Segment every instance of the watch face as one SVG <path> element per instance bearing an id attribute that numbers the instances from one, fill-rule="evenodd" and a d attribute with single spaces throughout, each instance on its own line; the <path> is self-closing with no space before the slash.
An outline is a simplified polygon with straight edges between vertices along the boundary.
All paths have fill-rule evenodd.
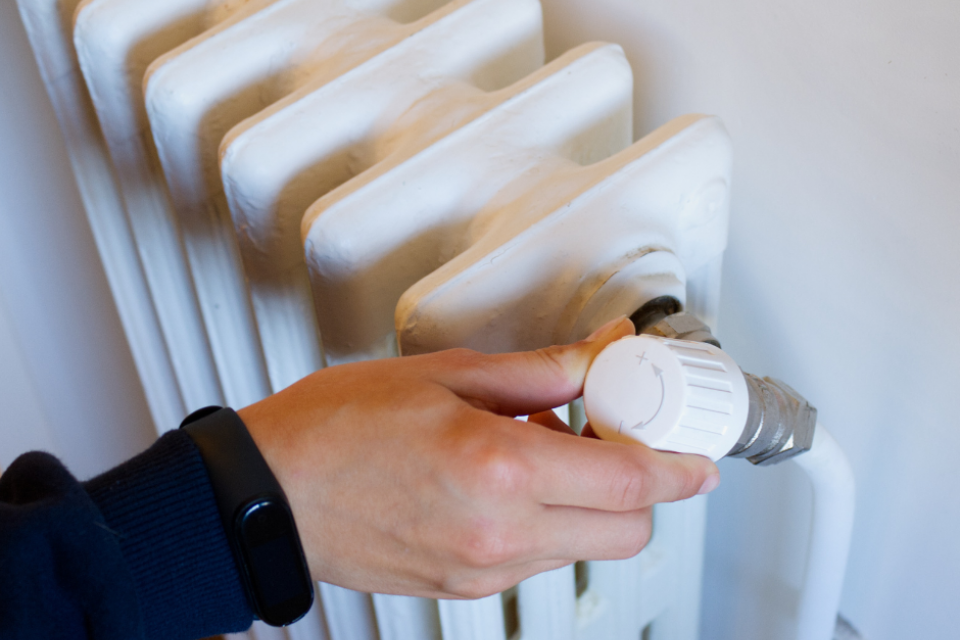
<path id="1" fill-rule="evenodd" d="M 255 600 L 254 606 L 258 617 L 266 623 L 276 626 L 288 625 L 301 617 L 310 609 L 313 598 L 313 590 L 291 512 L 284 502 L 267 498 L 247 506 L 238 517 L 238 542 L 244 561 L 246 576 Z"/>

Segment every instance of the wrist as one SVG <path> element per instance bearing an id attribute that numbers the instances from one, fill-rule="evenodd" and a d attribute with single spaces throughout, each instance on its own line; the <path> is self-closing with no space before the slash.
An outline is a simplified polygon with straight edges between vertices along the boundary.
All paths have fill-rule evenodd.
<path id="1" fill-rule="evenodd" d="M 236 412 L 246 427 L 258 450 L 281 486 L 298 527 L 301 541 L 312 576 L 317 576 L 312 555 L 311 535 L 317 523 L 315 507 L 308 504 L 311 496 L 316 497 L 316 488 L 312 489 L 304 482 L 314 476 L 323 464 L 324 451 L 314 450 L 307 434 L 294 428 L 301 418 L 297 412 L 291 412 L 289 398 L 278 403 L 278 396 L 274 395 Z M 300 455 L 307 449 L 312 450 L 312 455 L 306 456 Z"/>

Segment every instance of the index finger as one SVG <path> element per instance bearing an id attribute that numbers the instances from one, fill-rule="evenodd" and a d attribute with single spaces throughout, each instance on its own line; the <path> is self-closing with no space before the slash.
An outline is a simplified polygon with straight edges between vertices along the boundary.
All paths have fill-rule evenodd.
<path id="1" fill-rule="evenodd" d="M 566 403 L 580 396 L 587 370 L 595 357 L 612 341 L 636 333 L 633 324 L 624 316 L 608 323 L 584 340 L 568 345 L 556 345 L 532 351 L 488 355 L 477 353 L 448 354 L 447 366 L 439 371 L 437 381 L 461 397 L 477 401 L 490 411 L 506 415 L 519 415 L 540 412 Z"/>

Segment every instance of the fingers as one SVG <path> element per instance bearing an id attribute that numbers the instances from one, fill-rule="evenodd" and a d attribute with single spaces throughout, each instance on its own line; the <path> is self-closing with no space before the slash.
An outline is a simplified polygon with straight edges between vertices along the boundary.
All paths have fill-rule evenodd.
<path id="1" fill-rule="evenodd" d="M 600 439 L 593 428 L 590 422 L 586 423 L 581 431 L 580 437 L 587 438 L 596 439 Z"/>
<path id="2" fill-rule="evenodd" d="M 459 352 L 460 361 L 455 361 L 441 372 L 438 381 L 462 397 L 491 411 L 506 415 L 535 414 L 571 401 L 581 395 L 585 375 L 592 361 L 610 342 L 636 332 L 628 317 L 621 317 L 606 324 L 585 340 L 569 345 L 554 346 L 534 351 L 493 355 Z"/>
<path id="3" fill-rule="evenodd" d="M 494 570 L 487 570 L 461 577 L 447 580 L 442 591 L 436 591 L 419 594 L 426 597 L 450 599 L 478 599 L 502 592 L 518 584 L 528 578 L 538 574 L 572 564 L 575 560 L 551 560 L 524 561 L 513 565 L 499 567 Z"/>
<path id="4" fill-rule="evenodd" d="M 644 508 L 656 503 L 680 500 L 714 488 L 719 480 L 719 473 L 714 463 L 705 457 L 655 451 L 641 444 L 631 445 L 601 441 L 588 438 L 571 438 L 540 429 L 538 433 L 525 433 L 523 441 L 517 449 L 531 469 L 530 475 L 533 494 L 542 504 L 579 507 L 608 511 L 629 511 Z"/>
<path id="5" fill-rule="evenodd" d="M 629 558 L 640 552 L 649 541 L 652 529 L 652 509 L 615 513 L 567 507 L 541 507 L 531 518 L 533 527 L 522 527 L 513 534 L 523 539 L 513 542 L 514 553 L 495 562 L 474 565 L 456 578 L 445 581 L 443 597 L 478 598 L 506 589 L 533 575 L 568 565 L 578 560 L 613 560 Z"/>
<path id="6" fill-rule="evenodd" d="M 540 519 L 545 532 L 539 539 L 543 546 L 539 560 L 615 560 L 633 557 L 646 546 L 652 535 L 652 508 L 621 512 L 598 511 L 572 507 L 546 507 Z"/>
<path id="7" fill-rule="evenodd" d="M 559 433 L 576 436 L 576 432 L 560 419 L 553 410 L 549 410 L 538 413 L 528 416 L 527 422 L 537 424 Z"/>
<path id="8" fill-rule="evenodd" d="M 467 564 L 466 572 L 458 574 L 460 578 L 447 581 L 443 588 L 447 596 L 477 598 L 503 590 L 535 574 L 567 565 L 579 560 L 615 560 L 633 557 L 643 549 L 650 540 L 652 529 L 652 508 L 625 512 L 608 512 L 570 507 L 541 506 L 533 512 L 525 523 L 518 523 L 507 536 L 511 552 L 492 561 Z"/>
<path id="9" fill-rule="evenodd" d="M 483 456 L 457 461 L 457 469 L 472 468 L 471 475 L 480 478 L 485 491 L 504 478 L 511 479 L 507 485 L 507 494 L 525 496 L 539 504 L 578 507 L 608 511 L 630 511 L 644 508 L 656 503 L 685 499 L 715 487 L 720 474 L 712 461 L 702 456 L 655 451 L 641 444 L 626 444 L 580 437 L 575 437 L 534 424 L 519 421 L 475 409 L 465 409 L 474 439 L 482 435 L 483 446 L 472 446 L 470 452 L 481 451 Z"/>

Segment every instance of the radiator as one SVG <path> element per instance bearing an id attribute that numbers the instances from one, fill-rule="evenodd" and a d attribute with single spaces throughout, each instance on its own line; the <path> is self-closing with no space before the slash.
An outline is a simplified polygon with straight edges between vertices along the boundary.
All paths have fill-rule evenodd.
<path id="1" fill-rule="evenodd" d="M 684 115 L 634 143 L 631 69 L 617 44 L 589 43 L 545 63 L 539 0 L 21 0 L 20 9 L 68 146 L 75 174 L 155 422 L 161 431 L 175 427 L 187 412 L 207 404 L 247 405 L 326 365 L 464 346 L 488 352 L 530 349 L 578 340 L 605 322 L 662 295 L 673 295 L 709 324 L 715 325 L 722 254 L 727 240 L 731 146 L 722 124 L 712 116 Z M 692 640 L 698 636 L 705 497 L 655 508 L 653 540 L 640 555 L 627 561 L 582 563 L 531 578 L 503 594 L 475 601 L 442 601 L 359 593 L 320 583 L 318 603 L 304 620 L 282 631 L 255 624 L 250 637 L 301 640 Z M 583 422 L 582 410 L 575 402 L 567 414 L 575 427 Z"/>

